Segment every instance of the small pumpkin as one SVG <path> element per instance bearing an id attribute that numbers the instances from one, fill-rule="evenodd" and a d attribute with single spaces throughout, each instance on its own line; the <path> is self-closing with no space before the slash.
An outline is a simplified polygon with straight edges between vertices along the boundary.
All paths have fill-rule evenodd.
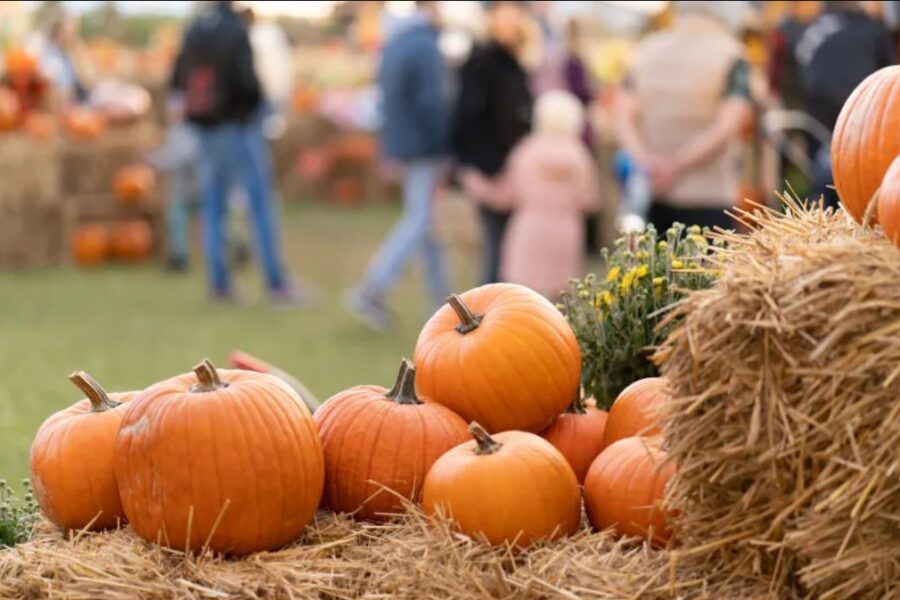
<path id="1" fill-rule="evenodd" d="M 133 219 L 115 223 L 110 234 L 110 246 L 112 255 L 116 258 L 123 261 L 137 261 L 148 257 L 152 253 L 154 236 L 151 226 L 143 219 Z"/>
<path id="2" fill-rule="evenodd" d="M 138 163 L 122 167 L 115 174 L 113 180 L 113 190 L 116 197 L 120 202 L 131 203 L 146 200 L 156 185 L 156 176 L 154 170 L 148 165 Z"/>
<path id="3" fill-rule="evenodd" d="M 574 473 L 563 455 L 547 441 L 534 434 L 518 431 L 508 431 L 491 436 L 477 423 L 473 422 L 469 429 L 475 439 L 451 449 L 436 461 L 426 477 L 423 492 L 423 506 L 427 514 L 449 517 L 459 531 L 473 537 L 483 536 L 491 545 L 509 544 L 521 548 L 540 540 L 551 540 L 574 533 L 579 525 L 581 510 L 580 489 Z"/>
<path id="4" fill-rule="evenodd" d="M 17 127 L 21 116 L 21 105 L 18 97 L 14 91 L 4 87 L 0 87 L 0 131 L 11 131 Z"/>
<path id="5" fill-rule="evenodd" d="M 563 454 L 575 473 L 579 483 L 583 483 L 588 470 L 593 461 L 602 450 L 604 441 L 604 432 L 608 415 L 606 411 L 600 410 L 592 403 L 585 403 L 579 393 L 565 412 L 557 417 L 553 422 L 541 435 Z"/>
<path id="6" fill-rule="evenodd" d="M 79 139 L 90 140 L 97 139 L 105 132 L 106 126 L 106 121 L 100 112 L 83 106 L 75 106 L 66 111 L 63 118 L 64 125 L 71 136 Z"/>
<path id="7" fill-rule="evenodd" d="M 99 224 L 87 224 L 79 227 L 73 232 L 71 243 L 71 253 L 76 264 L 83 266 L 92 266 L 102 263 L 110 254 L 110 232 L 106 226 Z"/>
<path id="8" fill-rule="evenodd" d="M 32 79 L 37 73 L 38 66 L 37 60 L 33 54 L 22 48 L 15 47 L 7 49 L 4 58 L 5 71 L 9 80 L 16 82 L 26 82 Z"/>
<path id="9" fill-rule="evenodd" d="M 662 504 L 667 483 L 675 472 L 675 466 L 660 447 L 658 438 L 631 437 L 620 440 L 603 450 L 591 466 L 584 483 L 585 504 L 589 520 L 596 529 L 600 530 L 612 527 L 621 535 L 643 537 L 649 539 L 658 546 L 665 545 L 670 536 L 665 510 Z"/>
<path id="10" fill-rule="evenodd" d="M 896 246 L 900 247 L 900 155 L 893 162 L 886 173 L 880 188 L 878 196 L 877 215 L 885 236 Z"/>
<path id="11" fill-rule="evenodd" d="M 831 162 L 836 191 L 844 207 L 858 222 L 862 222 L 869 205 L 880 185 L 889 166 L 900 153 L 900 89 L 900 66 L 891 66 L 880 69 L 863 80 L 852 93 L 844 104 L 835 125 L 831 148 Z"/>
<path id="12" fill-rule="evenodd" d="M 363 196 L 363 188 L 361 183 L 354 177 L 344 175 L 335 179 L 332 185 L 332 193 L 333 197 L 338 204 L 346 206 L 351 206 L 359 203 Z"/>
<path id="13" fill-rule="evenodd" d="M 322 448 L 312 417 L 295 391 L 274 376 L 241 370 L 218 370 L 206 359 L 190 372 L 151 386 L 128 404 L 115 446 L 115 469 L 123 508 L 134 531 L 142 538 L 184 551 L 198 551 L 205 546 L 215 552 L 239 555 L 276 549 L 296 539 L 315 515 L 322 493 L 324 474 Z"/>
<path id="14" fill-rule="evenodd" d="M 658 376 L 639 380 L 626 387 L 615 400 L 609 412 L 604 434 L 604 448 L 621 439 L 638 435 L 650 437 L 661 433 L 658 424 L 660 406 L 667 400 L 668 396 L 666 381 Z"/>
<path id="15" fill-rule="evenodd" d="M 300 87 L 294 91 L 292 102 L 292 107 L 294 112 L 299 115 L 307 115 L 317 110 L 319 103 L 319 94 L 314 88 L 308 87 Z"/>
<path id="16" fill-rule="evenodd" d="M 468 421 L 476 420 L 492 433 L 509 430 L 540 433 L 565 409 L 580 388 L 581 357 L 578 343 L 570 326 L 556 308 L 541 295 L 521 285 L 504 283 L 486 285 L 449 298 L 448 303 L 438 310 L 425 325 L 416 343 L 414 361 L 418 367 L 420 392 L 446 406 Z"/>
<path id="17" fill-rule="evenodd" d="M 325 488 L 323 505 L 335 512 L 353 513 L 355 517 L 368 520 L 378 520 L 403 510 L 405 500 L 419 503 L 422 484 L 433 463 L 448 450 L 469 439 L 466 423 L 457 415 L 441 405 L 429 402 L 425 403 L 415 393 L 415 366 L 409 360 L 403 360 L 395 386 L 390 390 L 377 386 L 358 386 L 337 394 L 327 401 L 314 415 L 323 446 L 325 461 Z"/>
<path id="18" fill-rule="evenodd" d="M 107 394 L 99 384 L 84 372 L 76 372 L 69 376 L 70 380 L 85 393 L 86 398 L 54 414 L 39 427 L 30 451 L 30 475 L 36 499 L 44 515 L 53 523 L 66 529 L 83 529 L 100 530 L 117 526 L 124 518 L 113 467 L 114 444 L 124 412 L 125 404 L 138 393 Z"/>

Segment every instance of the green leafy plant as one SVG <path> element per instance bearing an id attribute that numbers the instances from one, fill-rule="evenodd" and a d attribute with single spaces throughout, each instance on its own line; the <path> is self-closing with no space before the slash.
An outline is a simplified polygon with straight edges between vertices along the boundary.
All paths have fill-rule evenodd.
<path id="1" fill-rule="evenodd" d="M 22 483 L 25 490 L 24 497 L 20 500 L 5 480 L 0 480 L 0 548 L 7 547 L 26 541 L 30 538 L 33 528 L 40 514 L 40 510 L 32 492 L 30 484 L 27 480 Z"/>
<path id="2" fill-rule="evenodd" d="M 650 359 L 653 349 L 663 341 L 673 326 L 672 322 L 659 326 L 669 307 L 676 303 L 692 290 L 709 288 L 716 279 L 717 273 L 708 260 L 711 247 L 721 245 L 717 240 L 712 240 L 699 227 L 676 224 L 659 240 L 652 225 L 642 232 L 628 234 L 616 241 L 613 251 L 603 250 L 603 258 L 608 269 L 605 278 L 590 274 L 583 280 L 573 280 L 569 291 L 564 293 L 559 307 L 574 329 L 582 351 L 582 381 L 586 394 L 595 397 L 599 408 L 608 408 L 621 390 L 637 379 L 659 375 L 657 369 Z"/>

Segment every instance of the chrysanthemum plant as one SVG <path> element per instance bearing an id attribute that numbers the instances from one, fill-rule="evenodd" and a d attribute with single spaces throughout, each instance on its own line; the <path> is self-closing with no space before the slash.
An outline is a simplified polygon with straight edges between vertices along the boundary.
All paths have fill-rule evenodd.
<path id="1" fill-rule="evenodd" d="M 559 307 L 574 329 L 582 351 L 582 380 L 586 396 L 594 396 L 599 408 L 608 408 L 620 391 L 635 380 L 658 375 L 657 368 L 650 359 L 654 349 L 663 341 L 673 326 L 672 322 L 659 326 L 667 311 L 691 291 L 711 287 L 718 273 L 708 259 L 713 246 L 720 245 L 697 226 L 687 227 L 677 223 L 659 240 L 652 225 L 642 232 L 628 234 L 617 240 L 612 251 L 604 249 L 602 255 L 608 271 L 603 278 L 590 274 L 583 280 L 573 280 L 569 291 L 563 294 Z"/>
<path id="2" fill-rule="evenodd" d="M 25 493 L 23 499 L 18 498 L 6 481 L 0 479 L 0 549 L 26 541 L 30 538 L 34 526 L 40 513 L 39 508 L 28 481 L 23 482 Z"/>

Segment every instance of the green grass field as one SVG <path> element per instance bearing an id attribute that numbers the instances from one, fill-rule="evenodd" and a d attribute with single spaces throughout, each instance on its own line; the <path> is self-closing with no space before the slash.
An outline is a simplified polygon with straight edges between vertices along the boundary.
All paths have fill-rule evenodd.
<path id="1" fill-rule="evenodd" d="M 202 268 L 197 260 L 188 276 L 165 274 L 158 265 L 110 267 L 87 270 L 59 269 L 28 272 L 0 272 L 0 477 L 16 484 L 27 475 L 28 450 L 35 430 L 45 417 L 82 397 L 65 376 L 77 368 L 89 372 L 110 391 L 142 388 L 161 379 L 189 370 L 203 356 L 223 365 L 228 351 L 238 347 L 275 363 L 301 379 L 322 400 L 344 388 L 361 383 L 391 384 L 401 357 L 410 355 L 427 310 L 423 285 L 414 268 L 391 296 L 392 305 L 401 315 L 396 333 L 387 337 L 371 333 L 345 314 L 338 303 L 343 289 L 356 283 L 373 251 L 398 214 L 395 208 L 373 207 L 346 210 L 316 205 L 293 205 L 284 212 L 283 234 L 289 268 L 322 293 L 320 306 L 302 310 L 275 310 L 262 302 L 261 279 L 255 265 L 239 277 L 242 290 L 252 304 L 241 308 L 207 303 Z M 451 251 L 449 263 L 455 289 L 463 290 L 474 284 L 473 256 Z"/>

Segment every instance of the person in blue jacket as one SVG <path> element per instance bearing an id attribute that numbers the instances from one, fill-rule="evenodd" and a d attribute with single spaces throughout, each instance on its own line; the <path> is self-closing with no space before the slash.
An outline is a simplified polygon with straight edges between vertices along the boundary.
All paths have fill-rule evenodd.
<path id="1" fill-rule="evenodd" d="M 392 317 L 385 303 L 385 295 L 403 273 L 412 257 L 423 258 L 429 296 L 434 308 L 442 304 L 448 293 L 441 247 L 435 233 L 432 216 L 436 190 L 444 173 L 445 158 L 449 151 L 448 134 L 448 105 L 446 95 L 444 62 L 438 46 L 439 10 L 437 2 L 417 2 L 415 14 L 394 26 L 383 51 L 378 81 L 381 93 L 382 117 L 381 145 L 384 156 L 402 163 L 404 170 L 403 194 L 404 212 L 371 261 L 362 281 L 345 299 L 346 308 L 371 328 L 381 332 L 390 330 Z"/>

